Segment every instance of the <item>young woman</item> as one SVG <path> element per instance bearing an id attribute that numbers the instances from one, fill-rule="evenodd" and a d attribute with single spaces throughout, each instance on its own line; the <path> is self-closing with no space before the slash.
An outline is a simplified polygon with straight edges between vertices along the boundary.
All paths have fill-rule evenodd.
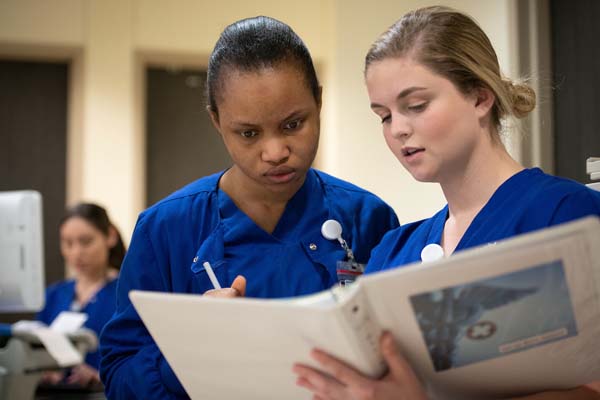
<path id="1" fill-rule="evenodd" d="M 45 306 L 36 318 L 49 325 L 61 311 L 76 311 L 89 315 L 84 326 L 92 330 L 99 336 L 102 329 L 115 311 L 117 275 L 125 254 L 125 249 L 119 233 L 109 219 L 105 209 L 95 204 L 81 203 L 68 209 L 60 224 L 60 249 L 67 265 L 73 272 L 74 278 L 51 285 L 46 292 Z M 44 375 L 44 383 L 52 385 L 61 382 L 85 387 L 100 384 L 98 370 L 100 359 L 100 351 L 87 354 L 84 364 L 74 367 L 66 374 L 62 372 L 49 372 Z"/>
<path id="2" fill-rule="evenodd" d="M 429 7 L 410 12 L 385 32 L 372 46 L 366 57 L 365 77 L 372 109 L 381 119 L 385 141 L 403 166 L 420 182 L 439 182 L 448 204 L 432 218 L 408 224 L 388 233 L 374 251 L 367 267 L 368 273 L 404 265 L 419 260 L 421 251 L 428 244 L 437 243 L 448 257 L 454 252 L 591 215 L 600 216 L 600 194 L 576 182 L 548 175 L 537 168 L 525 169 L 507 153 L 500 139 L 502 122 L 512 117 L 520 118 L 528 114 L 535 106 L 535 93 L 528 86 L 502 78 L 495 52 L 487 36 L 470 17 L 450 9 L 441 7 Z M 411 368 L 396 350 L 391 335 L 383 335 L 380 348 L 391 370 L 382 380 L 371 380 L 322 352 L 316 351 L 313 355 L 331 375 L 326 375 L 302 365 L 295 366 L 294 370 L 298 375 L 298 384 L 311 390 L 317 399 L 425 399 L 426 395 Z M 586 398 L 589 389 L 581 388 L 572 391 L 540 394 L 531 398 Z"/>
<path id="3" fill-rule="evenodd" d="M 336 219 L 342 225 L 343 235 L 358 262 L 366 262 L 372 249 L 389 229 L 397 227 L 397 219 L 392 210 L 377 197 L 355 186 L 310 168 L 318 146 L 321 91 L 309 52 L 301 40 L 287 25 L 265 16 L 239 21 L 227 27 L 221 35 L 210 57 L 207 76 L 208 111 L 233 161 L 231 169 L 201 179 L 176 192 L 142 213 L 139 218 L 121 274 L 117 297 L 117 311 L 103 332 L 101 339 L 101 376 L 110 399 L 158 399 L 187 398 L 186 394 L 138 316 L 128 298 L 128 292 L 133 289 L 202 294 L 213 288 L 203 264 L 210 263 L 221 285 L 230 287 L 235 276 L 242 275 L 247 279 L 246 297 L 288 297 L 324 290 L 337 282 L 336 263 L 345 260 L 347 254 L 338 242 L 325 239 L 321 233 L 321 226 L 327 219 Z M 243 286 L 234 286 L 243 293 Z"/>

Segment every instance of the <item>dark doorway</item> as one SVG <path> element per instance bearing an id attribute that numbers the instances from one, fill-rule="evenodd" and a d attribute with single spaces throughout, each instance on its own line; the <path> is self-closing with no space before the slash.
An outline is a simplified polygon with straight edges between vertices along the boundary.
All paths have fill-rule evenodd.
<path id="1" fill-rule="evenodd" d="M 556 175 L 567 177 L 583 182 L 588 182 L 590 177 L 585 174 L 585 158 L 592 156 L 600 156 L 600 47 L 597 42 L 600 37 L 600 2 L 596 0 L 580 0 L 574 1 L 550 0 L 553 77 L 555 86 L 554 95 L 554 121 L 555 133 L 554 148 L 555 170 Z"/>
<path id="2" fill-rule="evenodd" d="M 43 197 L 45 264 L 45 276 L 47 284 L 64 278 L 64 265 L 59 248 L 58 223 L 64 211 L 66 190 L 67 101 L 69 68 L 67 63 L 32 62 L 5 60 L 0 60 L 0 191 L 32 189 L 39 191 Z"/>
<path id="3" fill-rule="evenodd" d="M 147 141 L 146 157 L 147 191 L 147 204 L 151 205 L 177 189 L 199 178 L 220 171 L 232 164 L 220 137 L 212 125 L 205 109 L 204 87 L 207 72 L 198 70 L 172 70 L 152 67 L 147 69 L 146 87 L 147 91 L 146 121 Z"/>

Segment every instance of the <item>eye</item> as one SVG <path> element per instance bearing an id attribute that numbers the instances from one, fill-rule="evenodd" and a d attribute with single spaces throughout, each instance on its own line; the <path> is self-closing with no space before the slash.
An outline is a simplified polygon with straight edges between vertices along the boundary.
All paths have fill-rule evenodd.
<path id="1" fill-rule="evenodd" d="M 80 239 L 80 245 L 86 247 L 92 244 L 93 240 L 91 237 L 85 237 Z"/>
<path id="2" fill-rule="evenodd" d="M 242 131 L 240 134 L 242 137 L 247 139 L 252 138 L 258 135 L 258 132 L 257 132 L 253 130 L 245 130 L 247 131 Z"/>
<path id="3" fill-rule="evenodd" d="M 423 103 L 419 103 L 407 106 L 407 109 L 412 112 L 420 112 L 424 111 L 427 107 L 428 106 L 428 102 L 421 102 Z"/>
<path id="4" fill-rule="evenodd" d="M 302 121 L 303 122 L 301 119 L 297 119 L 285 123 L 284 128 L 286 130 L 295 130 L 299 129 L 302 125 Z"/>
<path id="5" fill-rule="evenodd" d="M 383 124 L 388 123 L 391 119 L 391 115 L 386 115 L 381 117 L 381 123 Z"/>

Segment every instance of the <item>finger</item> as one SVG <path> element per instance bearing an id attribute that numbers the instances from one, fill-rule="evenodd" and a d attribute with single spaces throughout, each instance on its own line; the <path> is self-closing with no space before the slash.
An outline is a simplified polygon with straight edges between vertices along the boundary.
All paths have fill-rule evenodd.
<path id="1" fill-rule="evenodd" d="M 221 289 L 212 289 L 207 291 L 203 294 L 204 296 L 220 298 L 229 298 L 238 297 L 239 293 L 236 289 L 230 288 L 223 288 Z"/>
<path id="2" fill-rule="evenodd" d="M 345 387 L 339 382 L 330 376 L 313 368 L 299 364 L 295 364 L 292 371 L 298 375 L 297 383 L 313 392 L 315 394 L 327 399 L 341 399 L 345 398 Z"/>
<path id="3" fill-rule="evenodd" d="M 313 394 L 312 400 L 329 400 L 329 398 L 323 397 L 318 394 L 316 394 L 317 388 L 313 385 L 307 380 L 303 378 L 298 378 L 297 382 L 296 383 L 297 385 L 305 388 L 314 393 Z"/>
<path id="4" fill-rule="evenodd" d="M 80 381 L 80 375 L 75 372 L 73 373 L 67 377 L 66 382 L 66 383 L 71 384 L 78 384 Z"/>
<path id="5" fill-rule="evenodd" d="M 237 290 L 238 293 L 240 297 L 244 297 L 245 296 L 246 286 L 246 280 L 244 276 L 240 275 L 238 275 L 234 280 L 231 286 L 231 288 Z"/>
<path id="6" fill-rule="evenodd" d="M 360 386 L 365 386 L 369 384 L 370 380 L 354 369 L 336 358 L 320 350 L 313 350 L 310 355 L 332 376 L 340 382 L 351 387 Z"/>
<path id="7" fill-rule="evenodd" d="M 303 377 L 298 377 L 296 381 L 296 385 L 299 386 L 303 387 L 313 392 L 315 392 L 317 389 L 309 380 Z"/>
<path id="8" fill-rule="evenodd" d="M 43 379 L 44 382 L 47 383 L 54 385 L 58 383 L 63 379 L 64 375 L 62 372 L 58 371 L 49 371 L 44 374 Z"/>
<path id="9" fill-rule="evenodd" d="M 385 361 L 389 368 L 389 373 L 394 376 L 394 377 L 403 381 L 416 379 L 416 375 L 410 364 L 408 362 L 402 355 L 396 344 L 395 340 L 390 332 L 384 332 L 381 337 L 380 342 L 380 349 Z"/>

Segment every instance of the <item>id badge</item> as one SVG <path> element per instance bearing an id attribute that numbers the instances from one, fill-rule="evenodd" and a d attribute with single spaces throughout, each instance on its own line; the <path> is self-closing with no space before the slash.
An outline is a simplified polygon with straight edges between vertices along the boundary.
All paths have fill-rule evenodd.
<path id="1" fill-rule="evenodd" d="M 348 285 L 352 283 L 361 275 L 362 275 L 365 269 L 365 264 L 361 264 L 355 261 L 337 261 L 336 268 L 338 283 L 342 286 Z"/>

